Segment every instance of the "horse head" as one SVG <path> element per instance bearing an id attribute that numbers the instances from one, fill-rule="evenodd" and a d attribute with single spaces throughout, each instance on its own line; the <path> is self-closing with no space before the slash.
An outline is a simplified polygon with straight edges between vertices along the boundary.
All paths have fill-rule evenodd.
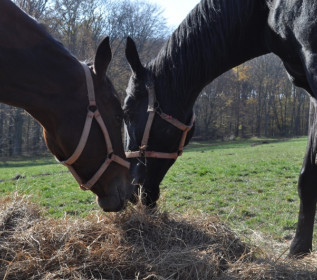
<path id="1" fill-rule="evenodd" d="M 161 89 L 157 84 L 156 78 L 152 71 L 142 65 L 135 44 L 131 38 L 127 38 L 126 57 L 131 67 L 132 73 L 127 89 L 127 95 L 124 104 L 126 152 L 131 164 L 130 175 L 133 185 L 137 186 L 135 190 L 140 186 L 146 190 L 143 202 L 147 205 L 154 206 L 159 196 L 159 185 L 165 175 L 176 159 L 182 152 L 183 146 L 187 145 L 193 134 L 193 116 L 188 116 L 178 107 L 173 108 L 169 111 L 171 115 L 165 113 L 168 109 L 162 101 L 157 100 L 157 95 Z M 185 123 L 191 123 L 187 126 Z"/>
<path id="2" fill-rule="evenodd" d="M 111 82 L 106 76 L 106 72 L 112 56 L 108 36 L 99 45 L 95 57 L 93 66 L 89 67 L 83 64 L 84 71 L 81 69 L 80 79 L 86 81 L 79 94 L 79 100 L 73 100 L 73 104 L 68 108 L 64 105 L 69 103 L 65 99 L 65 104 L 61 104 L 62 110 L 68 117 L 67 121 L 59 128 L 59 133 L 55 133 L 57 129 L 44 129 L 45 139 L 48 147 L 58 160 L 67 166 L 79 183 L 82 189 L 89 189 L 97 195 L 97 200 L 100 207 L 105 211 L 117 211 L 123 209 L 132 192 L 129 184 L 128 173 L 129 163 L 125 161 L 125 156 L 122 141 L 121 129 L 123 121 L 123 114 L 117 94 Z M 81 137 L 73 131 L 82 132 Z M 90 96 L 90 89 L 93 93 L 93 97 Z M 49 131 L 55 131 L 53 134 Z M 68 118 L 70 113 L 71 119 Z M 88 81 L 90 78 L 91 84 Z"/>

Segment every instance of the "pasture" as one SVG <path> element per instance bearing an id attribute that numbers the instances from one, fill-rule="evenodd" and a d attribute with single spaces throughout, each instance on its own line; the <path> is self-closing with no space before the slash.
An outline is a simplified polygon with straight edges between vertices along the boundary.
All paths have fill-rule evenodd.
<path id="1" fill-rule="evenodd" d="M 287 242 L 292 238 L 296 227 L 299 199 L 297 193 L 297 180 L 305 150 L 306 137 L 285 140 L 261 139 L 226 142 L 192 142 L 181 157 L 170 170 L 161 185 L 161 196 L 159 204 L 162 209 L 178 213 L 205 213 L 218 215 L 221 220 L 227 223 L 238 233 L 248 236 L 258 233 L 267 235 L 278 241 Z M 86 217 L 92 211 L 99 211 L 99 207 L 95 203 L 95 196 L 89 191 L 85 192 L 80 189 L 66 168 L 56 162 L 52 156 L 40 158 L 7 160 L 0 163 L 0 194 L 4 196 L 12 192 L 31 195 L 33 201 L 44 207 L 44 212 L 52 217 L 60 218 L 66 215 Z M 317 238 L 315 229 L 314 245 L 313 250 L 317 251 Z"/>
<path id="2" fill-rule="evenodd" d="M 183 155 L 170 170 L 161 185 L 162 190 L 159 205 L 164 210 L 181 213 L 190 211 L 194 213 L 198 212 L 215 214 L 240 233 L 249 235 L 255 231 L 267 234 L 280 241 L 288 241 L 294 233 L 296 224 L 299 199 L 297 193 L 297 180 L 305 150 L 306 137 L 285 140 L 255 139 L 244 141 L 222 142 L 192 142 Z M 53 217 L 64 217 L 65 215 L 86 216 L 93 210 L 100 210 L 95 203 L 95 196 L 90 192 L 81 191 L 72 177 L 63 166 L 57 163 L 52 157 L 8 160 L 0 162 L 0 192 L 2 196 L 16 191 L 23 194 L 31 194 L 34 201 L 45 207 L 46 213 Z"/>
<path id="3" fill-rule="evenodd" d="M 260 279 L 313 279 L 317 276 L 316 265 L 316 254 L 299 262 L 285 259 L 291 238 L 294 234 L 298 208 L 297 179 L 305 149 L 306 137 L 286 140 L 260 139 L 216 143 L 208 142 L 192 143 L 169 172 L 162 184 L 162 190 L 158 213 L 147 213 L 139 204 L 117 214 L 103 213 L 94 202 L 95 198 L 91 192 L 84 192 L 79 189 L 69 173 L 50 157 L 1 161 L 0 173 L 1 213 L 0 222 L 0 250 L 4 269 L 0 273 L 6 279 L 23 279 L 49 279 L 117 279 L 254 279 L 255 275 Z M 316 229 L 312 250 L 317 251 Z"/>

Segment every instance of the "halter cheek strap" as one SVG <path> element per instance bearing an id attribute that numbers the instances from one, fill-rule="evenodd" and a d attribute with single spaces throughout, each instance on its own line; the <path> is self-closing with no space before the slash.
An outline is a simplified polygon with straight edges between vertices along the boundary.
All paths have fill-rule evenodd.
<path id="1" fill-rule="evenodd" d="M 195 119 L 195 114 L 193 113 L 191 120 L 189 125 L 187 125 L 174 118 L 173 117 L 162 112 L 158 108 L 155 104 L 156 101 L 154 85 L 152 84 L 147 86 L 149 102 L 147 112 L 149 113 L 142 140 L 140 148 L 138 151 L 132 151 L 126 152 L 126 158 L 135 158 L 142 157 L 149 158 L 147 157 L 155 158 L 172 159 L 176 160 L 180 156 L 182 155 L 185 142 L 188 132 L 192 129 Z M 147 151 L 148 143 L 150 132 L 154 118 L 157 113 L 162 119 L 176 127 L 184 132 L 183 133 L 178 147 L 178 151 L 174 153 L 167 153 L 152 151 Z"/>
<path id="2" fill-rule="evenodd" d="M 80 140 L 73 154 L 68 159 L 64 161 L 59 161 L 56 157 L 56 160 L 64 165 L 68 168 L 83 190 L 91 189 L 112 162 L 115 162 L 127 168 L 130 168 L 130 163 L 117 155 L 114 154 L 111 140 L 106 126 L 100 114 L 96 104 L 93 81 L 89 67 L 85 64 L 82 63 L 82 66 L 85 72 L 86 81 L 88 93 L 89 104 L 88 111 Z M 93 119 L 95 119 L 99 125 L 103 133 L 107 148 L 107 156 L 104 162 L 92 177 L 91 179 L 86 182 L 83 181 L 75 170 L 72 166 L 73 163 L 76 162 L 82 153 L 86 145 L 88 137 L 89 136 Z"/>

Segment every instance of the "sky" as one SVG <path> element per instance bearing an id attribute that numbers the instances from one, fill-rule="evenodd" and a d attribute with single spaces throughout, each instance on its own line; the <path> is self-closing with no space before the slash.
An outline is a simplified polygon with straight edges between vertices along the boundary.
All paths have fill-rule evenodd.
<path id="1" fill-rule="evenodd" d="M 162 15 L 167 19 L 167 22 L 168 26 L 176 28 L 183 20 L 187 15 L 200 1 L 201 0 L 150 0 L 148 1 L 158 5 L 164 9 L 164 11 Z"/>

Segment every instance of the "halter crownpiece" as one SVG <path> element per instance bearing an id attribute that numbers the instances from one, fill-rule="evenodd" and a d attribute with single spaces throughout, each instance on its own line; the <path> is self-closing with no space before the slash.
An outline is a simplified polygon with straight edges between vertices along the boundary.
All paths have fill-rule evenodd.
<path id="1" fill-rule="evenodd" d="M 115 162 L 127 168 L 130 168 L 130 163 L 117 155 L 114 154 L 110 137 L 106 126 L 100 114 L 96 104 L 94 88 L 93 82 L 90 70 L 86 64 L 82 63 L 83 68 L 85 73 L 88 95 L 89 102 L 88 111 L 86 119 L 80 140 L 73 154 L 68 159 L 64 161 L 59 161 L 56 157 L 56 160 L 64 165 L 68 168 L 83 190 L 87 190 L 92 188 L 95 183 L 96 183 L 112 162 Z M 78 174 L 71 165 L 79 158 L 83 151 L 87 142 L 88 137 L 91 129 L 92 122 L 94 118 L 95 118 L 101 129 L 103 133 L 105 140 L 107 148 L 107 158 L 90 180 L 84 183 Z"/>
<path id="2" fill-rule="evenodd" d="M 192 128 L 195 120 L 195 114 L 193 113 L 191 120 L 189 125 L 187 125 L 174 118 L 173 117 L 162 112 L 156 102 L 155 88 L 153 82 L 146 85 L 148 93 L 148 100 L 149 100 L 147 112 L 149 113 L 143 136 L 141 143 L 140 149 L 137 151 L 130 151 L 126 152 L 126 158 L 137 158 L 141 157 L 148 158 L 155 158 L 172 159 L 176 160 L 178 157 L 182 155 L 185 142 L 187 134 Z M 152 151 L 147 151 L 150 132 L 154 118 L 156 114 L 160 116 L 164 121 L 168 122 L 177 128 L 183 131 L 182 137 L 179 144 L 178 151 L 174 153 L 168 153 Z"/>

